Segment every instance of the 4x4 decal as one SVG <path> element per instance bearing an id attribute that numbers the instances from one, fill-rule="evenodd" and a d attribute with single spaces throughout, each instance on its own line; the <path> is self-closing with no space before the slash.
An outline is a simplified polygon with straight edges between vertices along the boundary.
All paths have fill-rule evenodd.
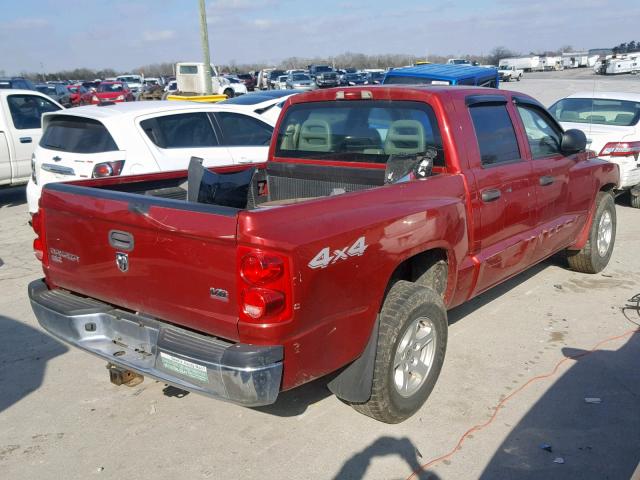
<path id="1" fill-rule="evenodd" d="M 342 260 L 346 260 L 350 257 L 357 256 L 362 256 L 368 247 L 366 244 L 365 237 L 363 236 L 355 241 L 351 246 L 347 246 L 341 249 L 334 249 L 332 254 L 331 247 L 324 247 L 308 264 L 309 268 L 314 269 L 321 268 L 325 268 L 330 265 Z"/>

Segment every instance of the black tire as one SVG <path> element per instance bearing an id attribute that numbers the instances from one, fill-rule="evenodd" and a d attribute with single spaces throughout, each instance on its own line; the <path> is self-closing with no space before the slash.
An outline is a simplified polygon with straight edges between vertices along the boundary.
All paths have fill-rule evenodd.
<path id="1" fill-rule="evenodd" d="M 517 76 L 517 81 L 519 82 L 521 80 L 521 76 Z"/>
<path id="2" fill-rule="evenodd" d="M 444 361 L 447 339 L 447 314 L 441 297 L 434 290 L 406 281 L 397 281 L 388 293 L 381 311 L 371 397 L 366 403 L 351 404 L 354 409 L 381 422 L 393 424 L 402 422 L 417 412 L 424 404 L 434 387 Z M 427 319 L 434 334 L 431 347 L 427 345 L 423 348 L 431 348 L 432 355 L 431 365 L 416 391 L 406 396 L 400 394 L 395 384 L 394 375 L 394 359 L 399 345 L 409 328 L 415 325 L 419 319 Z M 406 347 L 405 352 L 416 351 Z"/>
<path id="3" fill-rule="evenodd" d="M 229 98 L 233 98 L 234 96 L 234 91 L 230 88 L 226 88 L 223 93 Z"/>
<path id="4" fill-rule="evenodd" d="M 423 272 L 419 272 L 415 283 L 418 285 L 430 288 L 440 295 L 443 299 L 446 291 L 448 276 L 448 265 L 446 261 L 447 260 L 430 257 L 428 257 L 426 270 Z"/>
<path id="5" fill-rule="evenodd" d="M 640 195 L 633 195 L 631 192 L 630 194 L 630 203 L 631 207 L 635 208 L 640 209 Z"/>
<path id="6" fill-rule="evenodd" d="M 581 250 L 577 251 L 568 250 L 567 255 L 569 266 L 574 270 L 579 272 L 595 274 L 603 270 L 607 265 L 611 257 L 615 242 L 616 230 L 616 214 L 614 198 L 610 193 L 604 192 L 599 192 L 596 198 L 596 210 L 590 228 L 587 242 Z M 598 246 L 598 239 L 599 229 L 603 218 L 607 213 L 610 215 L 612 228 L 610 242 L 604 254 L 600 254 Z"/>

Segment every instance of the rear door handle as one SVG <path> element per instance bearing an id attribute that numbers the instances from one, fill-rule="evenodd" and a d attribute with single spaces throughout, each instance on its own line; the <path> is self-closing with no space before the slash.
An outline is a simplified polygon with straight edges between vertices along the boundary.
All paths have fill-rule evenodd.
<path id="1" fill-rule="evenodd" d="M 491 202 L 496 200 L 500 198 L 501 196 L 501 191 L 497 189 L 487 189 L 489 190 L 484 190 L 481 194 L 482 201 L 485 202 Z"/>
<path id="2" fill-rule="evenodd" d="M 24 143 L 22 144 L 28 143 L 32 143 L 32 137 L 20 137 L 20 143 Z"/>
<path id="3" fill-rule="evenodd" d="M 552 176 L 544 175 L 546 176 L 542 176 L 539 178 L 539 182 L 541 186 L 546 186 L 550 185 L 554 183 L 554 177 Z"/>

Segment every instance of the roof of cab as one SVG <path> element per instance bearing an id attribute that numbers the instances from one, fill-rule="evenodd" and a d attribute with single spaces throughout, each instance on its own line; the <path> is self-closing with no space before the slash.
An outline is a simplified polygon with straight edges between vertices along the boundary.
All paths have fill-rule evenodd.
<path id="1" fill-rule="evenodd" d="M 338 91 L 349 92 L 354 92 L 368 91 L 372 95 L 366 99 L 381 100 L 422 100 L 433 96 L 442 97 L 446 96 L 465 97 L 471 95 L 501 95 L 510 100 L 512 93 L 524 98 L 532 98 L 528 95 L 511 91 L 484 87 L 472 86 L 426 85 L 414 85 L 392 84 L 390 85 L 366 85 L 347 87 L 337 87 L 325 89 L 319 89 L 294 95 L 287 99 L 285 106 L 299 103 L 335 101 Z M 339 101 L 347 101 L 359 99 L 352 96 Z"/>

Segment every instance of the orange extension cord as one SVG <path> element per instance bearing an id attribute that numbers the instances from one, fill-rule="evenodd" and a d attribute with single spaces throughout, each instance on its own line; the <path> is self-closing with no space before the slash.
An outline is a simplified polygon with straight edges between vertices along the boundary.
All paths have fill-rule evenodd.
<path id="1" fill-rule="evenodd" d="M 461 447 L 470 434 L 482 430 L 493 422 L 497 416 L 500 409 L 512 398 L 531 384 L 539 380 L 551 377 L 557 373 L 560 366 L 568 360 L 574 360 L 591 354 L 598 350 L 599 347 L 607 343 L 635 334 L 640 333 L 640 327 L 626 332 L 620 335 L 608 338 L 595 345 L 591 350 L 570 356 L 564 358 L 557 363 L 551 372 L 533 377 L 524 384 L 512 392 L 497 404 L 491 417 L 484 423 L 473 426 L 462 435 L 456 445 L 451 451 L 428 462 L 420 466 L 418 469 L 414 470 L 407 480 L 415 479 L 417 474 L 438 463 L 452 457 Z"/>

